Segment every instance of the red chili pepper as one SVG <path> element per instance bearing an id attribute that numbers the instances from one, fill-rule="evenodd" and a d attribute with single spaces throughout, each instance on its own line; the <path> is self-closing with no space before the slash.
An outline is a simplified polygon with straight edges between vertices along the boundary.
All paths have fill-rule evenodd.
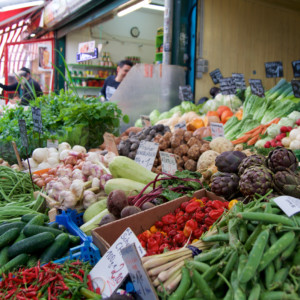
<path id="1" fill-rule="evenodd" d="M 101 293 L 101 291 L 99 287 L 96 288 L 96 293 L 100 295 Z"/>
<path id="2" fill-rule="evenodd" d="M 172 237 L 176 235 L 177 234 L 177 230 L 173 229 L 168 232 L 168 236 Z"/>
<path id="3" fill-rule="evenodd" d="M 83 282 L 83 280 L 82 276 L 79 275 L 74 273 L 71 273 L 72 276 L 78 279 L 82 282 Z"/>
<path id="4" fill-rule="evenodd" d="M 213 223 L 216 221 L 212 219 L 213 218 L 208 217 L 206 218 L 205 219 L 205 223 L 209 228 L 212 224 L 213 226 Z"/>
<path id="5" fill-rule="evenodd" d="M 168 233 L 170 230 L 170 226 L 166 225 L 164 225 L 162 229 L 162 231 L 168 234 Z"/>
<path id="6" fill-rule="evenodd" d="M 168 214 L 162 217 L 162 222 L 166 225 L 167 225 L 171 224 L 176 223 L 176 217 L 172 214 Z"/>
<path id="7" fill-rule="evenodd" d="M 92 291 L 93 291 L 92 280 L 91 282 L 91 277 L 89 274 L 87 277 L 87 281 L 88 289 Z"/>
<path id="8" fill-rule="evenodd" d="M 159 250 L 161 253 L 164 252 L 165 249 L 170 250 L 170 245 L 166 243 L 164 243 L 160 245 Z"/>
<path id="9" fill-rule="evenodd" d="M 202 212 L 196 212 L 195 215 L 195 220 L 198 222 L 202 222 L 205 216 L 206 215 Z"/>
<path id="10" fill-rule="evenodd" d="M 181 208 L 179 206 L 176 210 L 175 208 L 174 214 L 175 213 L 176 216 L 180 211 L 181 213 Z"/>

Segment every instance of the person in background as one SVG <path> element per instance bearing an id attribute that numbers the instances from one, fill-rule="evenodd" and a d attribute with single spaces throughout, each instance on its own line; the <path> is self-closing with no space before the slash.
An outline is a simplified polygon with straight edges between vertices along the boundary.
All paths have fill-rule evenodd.
<path id="1" fill-rule="evenodd" d="M 127 73 L 129 72 L 133 65 L 133 63 L 129 60 L 123 60 L 118 63 L 117 70 L 117 75 L 112 75 L 108 77 L 107 77 L 101 90 L 101 95 L 107 100 L 105 101 L 109 101 L 111 97 L 114 93 L 120 84 L 122 80 L 126 77 Z"/>
<path id="2" fill-rule="evenodd" d="M 35 93 L 37 97 L 41 96 L 44 94 L 43 93 L 40 86 L 38 82 L 31 78 L 31 73 L 29 69 L 25 67 L 22 67 L 17 73 L 17 80 L 20 82 L 16 82 L 10 85 L 4 85 L 0 83 L 0 86 L 3 90 L 8 91 L 18 91 L 20 95 L 21 99 L 21 103 L 20 104 L 24 106 L 28 106 L 29 105 L 29 101 L 36 99 L 32 90 L 35 90 Z"/>
<path id="3" fill-rule="evenodd" d="M 215 97 L 219 92 L 220 94 L 220 88 L 216 87 L 212 87 L 210 90 L 210 94 L 214 99 Z"/>

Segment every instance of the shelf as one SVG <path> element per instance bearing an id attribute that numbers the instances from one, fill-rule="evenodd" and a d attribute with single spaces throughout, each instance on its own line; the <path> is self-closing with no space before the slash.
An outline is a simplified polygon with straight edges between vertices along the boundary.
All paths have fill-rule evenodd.
<path id="1" fill-rule="evenodd" d="M 88 86 L 75 86 L 76 89 L 101 89 L 102 87 Z"/>
<path id="2" fill-rule="evenodd" d="M 72 79 L 77 79 L 92 80 L 105 80 L 106 78 L 95 77 L 91 77 L 77 76 L 72 76 Z"/>
<path id="3" fill-rule="evenodd" d="M 116 67 L 103 66 L 97 65 L 91 65 L 75 64 L 68 64 L 68 66 L 81 68 L 95 68 L 110 69 L 116 69 Z"/>

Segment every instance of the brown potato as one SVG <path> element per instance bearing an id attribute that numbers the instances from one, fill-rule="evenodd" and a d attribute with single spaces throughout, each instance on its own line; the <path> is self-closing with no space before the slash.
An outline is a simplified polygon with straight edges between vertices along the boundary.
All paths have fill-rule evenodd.
<path id="1" fill-rule="evenodd" d="M 197 162 L 191 159 L 190 159 L 186 161 L 184 165 L 184 168 L 187 170 L 192 171 L 196 171 L 197 167 Z"/>
<path id="2" fill-rule="evenodd" d="M 201 147 L 202 144 L 200 140 L 195 137 L 191 137 L 187 143 L 188 146 L 191 147 L 194 145 L 197 145 Z"/>
<path id="3" fill-rule="evenodd" d="M 197 160 L 198 160 L 198 157 L 199 159 L 201 153 L 200 149 L 201 149 L 199 145 L 194 144 L 188 151 L 187 155 L 190 159 Z"/>

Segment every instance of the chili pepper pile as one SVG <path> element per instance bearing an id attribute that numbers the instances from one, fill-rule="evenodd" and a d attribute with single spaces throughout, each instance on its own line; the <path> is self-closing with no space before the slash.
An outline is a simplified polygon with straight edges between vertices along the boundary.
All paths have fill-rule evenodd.
<path id="1" fill-rule="evenodd" d="M 99 289 L 94 292 L 91 279 L 89 273 L 92 268 L 89 263 L 84 263 L 80 261 L 67 261 L 63 264 L 57 264 L 50 262 L 48 264 L 41 266 L 38 262 L 38 265 L 29 269 L 21 268 L 17 271 L 4 275 L 0 284 L 0 299 L 16 299 L 20 300 L 33 299 L 44 299 L 53 300 L 65 298 L 68 299 L 87 299 L 91 298 L 95 299 L 102 299 L 100 293 Z"/>
<path id="2" fill-rule="evenodd" d="M 224 209 L 228 209 L 228 202 L 224 202 L 219 200 L 210 200 L 206 197 L 199 199 L 193 198 L 187 202 L 183 202 L 174 212 L 166 215 L 161 218 L 161 221 L 157 221 L 155 225 L 138 236 L 139 241 L 146 250 L 148 255 L 160 254 L 168 250 L 173 250 L 181 248 L 187 243 L 195 242 L 203 233 L 207 231 L 210 227 L 223 213 Z"/>

